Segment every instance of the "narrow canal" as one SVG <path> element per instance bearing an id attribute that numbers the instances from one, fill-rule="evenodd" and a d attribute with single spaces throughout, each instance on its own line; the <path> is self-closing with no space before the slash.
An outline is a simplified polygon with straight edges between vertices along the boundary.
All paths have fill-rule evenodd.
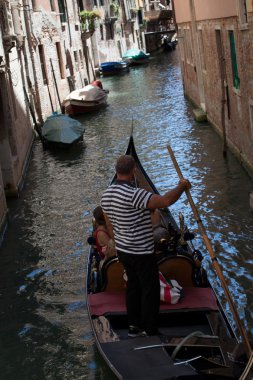
<path id="1" fill-rule="evenodd" d="M 65 152 L 44 151 L 39 141 L 35 144 L 23 191 L 18 199 L 9 201 L 10 224 L 1 248 L 0 261 L 0 357 L 1 379 L 6 380 L 66 380 L 89 379 L 108 380 L 113 378 L 96 351 L 87 316 L 85 301 L 85 272 L 88 249 L 86 240 L 91 228 L 92 210 L 99 203 L 101 194 L 112 178 L 115 159 L 126 150 L 133 118 L 135 145 L 143 166 L 162 193 L 177 183 L 178 178 L 165 146 L 170 143 L 184 175 L 192 181 L 192 195 L 198 208 L 212 244 L 218 255 L 231 291 L 247 329 L 252 337 L 253 331 L 253 292 L 252 288 L 253 270 L 252 248 L 253 244 L 253 213 L 249 208 L 248 194 L 253 188 L 253 182 L 230 153 L 224 161 L 221 140 L 208 124 L 197 124 L 193 119 L 190 106 L 184 98 L 177 51 L 170 54 L 163 54 L 153 58 L 148 66 L 133 68 L 130 73 L 123 76 L 103 79 L 104 87 L 110 90 L 108 108 L 96 114 L 81 117 L 86 129 L 84 137 L 86 143 Z M 171 209 L 176 219 L 183 206 L 186 224 L 196 233 L 197 226 L 185 196 Z M 203 250 L 205 267 L 210 268 L 210 261 L 198 232 L 194 245 Z M 222 290 L 209 269 L 211 280 L 222 298 Z"/>

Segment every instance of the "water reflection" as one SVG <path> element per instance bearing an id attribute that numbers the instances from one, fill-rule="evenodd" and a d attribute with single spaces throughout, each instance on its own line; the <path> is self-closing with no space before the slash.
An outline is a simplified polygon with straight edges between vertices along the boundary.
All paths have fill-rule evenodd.
<path id="1" fill-rule="evenodd" d="M 109 182 L 114 172 L 114 163 L 117 156 L 125 151 L 133 122 L 136 148 L 143 165 L 161 193 L 179 181 L 165 146 L 170 143 L 184 175 L 190 178 L 193 186 L 192 194 L 212 243 L 218 254 L 232 293 L 238 305 L 241 318 L 246 321 L 248 330 L 253 334 L 252 247 L 253 214 L 249 209 L 248 194 L 252 189 L 252 181 L 230 153 L 225 161 L 222 155 L 222 143 L 209 124 L 195 124 L 191 114 L 191 108 L 184 98 L 177 51 L 153 58 L 148 66 L 133 68 L 130 73 L 121 77 L 103 78 L 103 85 L 110 90 L 108 107 L 96 114 L 79 117 L 85 126 L 84 143 L 67 151 L 43 151 L 40 142 L 36 143 L 25 186 L 20 198 L 9 202 L 11 223 L 1 250 L 0 262 L 1 322 L 1 338 L 0 360 L 3 379 L 85 379 L 108 380 L 114 378 L 95 349 L 87 315 L 84 294 L 86 261 L 88 249 L 85 238 L 89 235 L 92 210 L 99 203 L 102 192 Z M 196 232 L 197 226 L 185 196 L 171 209 L 177 220 L 179 211 L 183 206 L 186 223 Z M 195 246 L 204 250 L 206 267 L 210 268 L 210 261 L 198 232 Z M 222 293 L 220 285 L 209 269 L 210 276 L 218 291 Z"/>

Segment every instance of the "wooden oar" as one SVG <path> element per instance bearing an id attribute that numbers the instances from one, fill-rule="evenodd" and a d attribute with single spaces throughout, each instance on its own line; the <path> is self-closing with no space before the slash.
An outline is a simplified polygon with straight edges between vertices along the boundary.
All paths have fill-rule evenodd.
<path id="1" fill-rule="evenodd" d="M 198 224 L 199 229 L 201 232 L 203 240 L 210 255 L 212 262 L 212 264 L 218 276 L 230 306 L 233 315 L 239 331 L 241 336 L 243 339 L 247 353 L 248 358 L 250 358 L 252 351 L 250 343 L 244 327 L 241 322 L 236 308 L 230 293 L 224 277 L 216 256 L 213 250 L 209 239 L 206 233 L 205 227 L 202 222 L 189 190 L 185 190 L 186 194 L 194 215 L 196 220 Z M 168 145 L 167 148 L 176 170 L 180 179 L 184 178 L 178 164 L 170 145 Z"/>

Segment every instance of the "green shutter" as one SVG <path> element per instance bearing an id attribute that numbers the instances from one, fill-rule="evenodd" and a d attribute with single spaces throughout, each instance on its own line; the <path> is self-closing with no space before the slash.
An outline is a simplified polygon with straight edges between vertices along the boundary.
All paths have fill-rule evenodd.
<path id="1" fill-rule="evenodd" d="M 66 16 L 65 7 L 64 0 L 58 0 L 58 5 L 60 14 L 60 18 L 61 22 L 66 22 Z"/>
<path id="2" fill-rule="evenodd" d="M 233 31 L 229 31 L 230 46 L 231 54 L 232 69 L 233 77 L 233 86 L 237 89 L 241 88 L 240 87 L 240 79 L 238 74 L 238 70 L 236 53 L 235 40 Z"/>

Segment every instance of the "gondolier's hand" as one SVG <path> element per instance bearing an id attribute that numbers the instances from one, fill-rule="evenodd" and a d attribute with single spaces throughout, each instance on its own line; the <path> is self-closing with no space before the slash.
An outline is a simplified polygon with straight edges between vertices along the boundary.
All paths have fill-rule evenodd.
<path id="1" fill-rule="evenodd" d="M 192 186 L 191 185 L 190 181 L 186 179 L 180 179 L 179 182 L 179 184 L 184 186 L 184 190 L 190 190 Z"/>

